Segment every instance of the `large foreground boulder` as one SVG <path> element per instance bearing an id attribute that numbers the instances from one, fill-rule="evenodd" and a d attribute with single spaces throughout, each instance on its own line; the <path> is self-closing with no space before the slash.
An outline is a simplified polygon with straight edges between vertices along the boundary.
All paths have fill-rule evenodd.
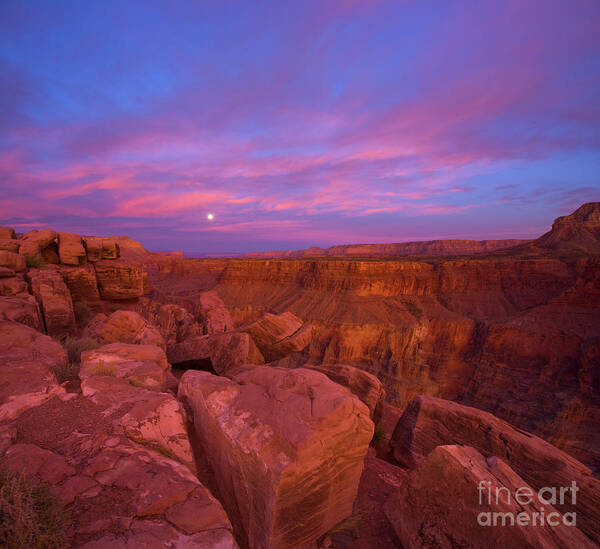
<path id="1" fill-rule="evenodd" d="M 0 423 L 15 418 L 29 408 L 37 406 L 53 396 L 65 391 L 58 384 L 53 372 L 58 369 L 67 367 L 67 353 L 56 341 L 21 323 L 0 320 Z"/>
<path id="2" fill-rule="evenodd" d="M 496 457 L 503 460 L 534 488 L 569 486 L 575 481 L 579 491 L 576 506 L 569 500 L 558 506 L 559 512 L 577 511 L 577 526 L 595 541 L 600 541 L 600 481 L 592 476 L 590 469 L 569 455 L 536 436 L 518 429 L 489 413 L 480 410 L 426 395 L 420 395 L 411 401 L 398 422 L 391 438 L 390 445 L 396 460 L 403 465 L 412 468 L 417 467 L 437 446 L 453 444 L 472 446 L 486 457 Z"/>
<path id="3" fill-rule="evenodd" d="M 143 266 L 131 263 L 121 260 L 104 260 L 94 263 L 100 294 L 103 300 L 123 300 L 134 299 L 142 296 L 145 292 L 147 281 L 147 276 Z"/>
<path id="4" fill-rule="evenodd" d="M 94 350 L 85 351 L 81 355 L 81 364 L 79 376 L 82 380 L 95 376 L 112 376 L 125 379 L 135 386 L 157 391 L 167 391 L 167 374 L 170 368 L 163 350 L 158 346 L 113 343 Z"/>
<path id="5" fill-rule="evenodd" d="M 334 526 L 352 513 L 364 460 L 374 429 L 367 407 L 346 389 L 334 383 L 321 373 L 303 369 L 289 370 L 258 365 L 241 373 L 232 380 L 197 371 L 186 371 L 179 384 L 179 396 L 192 410 L 195 430 L 219 485 L 221 499 L 238 535 L 247 547 L 281 549 L 307 547 Z"/>
<path id="6" fill-rule="evenodd" d="M 61 270 L 66 284 L 70 292 L 74 302 L 79 301 L 92 304 L 100 301 L 100 296 L 95 271 L 89 263 L 78 267 L 62 267 Z"/>
<path id="7" fill-rule="evenodd" d="M 71 334 L 75 323 L 73 307 L 71 295 L 67 287 L 61 274 L 54 270 L 46 270 L 30 269 L 27 274 L 30 282 L 33 294 L 37 299 L 41 308 L 46 328 L 48 334 L 55 337 Z"/>
<path id="8" fill-rule="evenodd" d="M 220 375 L 225 375 L 240 366 L 246 364 L 264 364 L 264 359 L 249 334 L 242 332 L 226 332 L 191 338 L 167 347 L 167 355 L 170 363 L 179 368 L 192 368 L 208 370 L 212 369 Z"/>
<path id="9" fill-rule="evenodd" d="M 132 344 L 149 345 L 155 345 L 164 349 L 166 346 L 163 337 L 156 328 L 152 326 L 140 315 L 133 311 L 119 310 L 108 316 L 101 314 L 96 315 L 91 321 L 87 327 L 84 335 L 95 339 L 102 344 L 106 344 L 119 342 Z"/>
<path id="10" fill-rule="evenodd" d="M 484 547 L 501 549 L 562 548 L 592 548 L 597 546 L 572 524 L 578 518 L 560 513 L 533 489 L 502 460 L 484 458 L 475 448 L 458 446 L 437 446 L 385 504 L 385 512 L 405 549 L 423 549 L 435 547 L 441 549 L 480 549 Z M 573 495 L 568 492 L 567 499 Z"/>
<path id="11" fill-rule="evenodd" d="M 323 364 L 321 365 L 306 365 L 302 367 L 323 373 L 333 381 L 347 388 L 369 407 L 372 419 L 376 425 L 381 420 L 386 393 L 380 380 L 375 376 L 359 368 L 353 366 L 342 364 Z"/>

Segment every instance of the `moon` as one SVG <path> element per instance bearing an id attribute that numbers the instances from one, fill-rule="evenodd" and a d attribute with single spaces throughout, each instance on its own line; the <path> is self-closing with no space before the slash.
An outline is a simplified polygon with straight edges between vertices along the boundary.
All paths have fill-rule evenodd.
<path id="1" fill-rule="evenodd" d="M 210 221 L 212 221 L 214 219 L 214 215 L 212 213 L 208 213 L 207 215 L 207 219 Z"/>

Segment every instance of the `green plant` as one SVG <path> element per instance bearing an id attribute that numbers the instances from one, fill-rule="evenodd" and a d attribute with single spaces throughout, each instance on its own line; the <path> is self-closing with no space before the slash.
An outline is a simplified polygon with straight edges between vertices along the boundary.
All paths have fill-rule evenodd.
<path id="1" fill-rule="evenodd" d="M 70 547 L 68 536 L 69 522 L 64 509 L 57 497 L 52 494 L 46 485 L 35 479 L 26 477 L 21 473 L 2 471 L 0 475 L 0 547 L 7 549 L 61 549 Z"/>
<path id="2" fill-rule="evenodd" d="M 83 351 L 96 349 L 100 347 L 99 343 L 95 340 L 91 338 L 75 338 L 68 336 L 63 342 L 63 347 L 67 350 L 68 356 L 70 362 L 79 364 L 81 360 L 81 354 Z"/>
<path id="3" fill-rule="evenodd" d="M 90 321 L 94 314 L 93 312 L 87 304 L 81 301 L 73 302 L 74 315 L 78 325 L 83 326 L 87 325 L 89 321 Z"/>
<path id="4" fill-rule="evenodd" d="M 116 366 L 112 363 L 106 363 L 101 359 L 93 366 L 93 374 L 100 376 L 116 376 Z"/>
<path id="5" fill-rule="evenodd" d="M 53 371 L 57 379 L 59 384 L 61 384 L 66 381 L 72 381 L 77 380 L 79 375 L 80 365 L 78 362 L 70 362 L 70 360 L 67 364 L 54 367 Z"/>
<path id="6" fill-rule="evenodd" d="M 371 442 L 374 445 L 379 445 L 387 441 L 387 438 L 384 426 L 380 423 L 377 423 L 375 427 L 373 436 Z"/>
<path id="7" fill-rule="evenodd" d="M 38 269 L 42 268 L 45 264 L 45 263 L 42 257 L 38 255 L 33 255 L 31 256 L 26 256 L 26 267 L 29 268 L 33 268 Z"/>
<path id="8" fill-rule="evenodd" d="M 410 314 L 416 318 L 418 320 L 420 320 L 422 316 L 423 312 L 414 302 L 406 300 L 404 300 L 403 303 L 406 308 Z"/>

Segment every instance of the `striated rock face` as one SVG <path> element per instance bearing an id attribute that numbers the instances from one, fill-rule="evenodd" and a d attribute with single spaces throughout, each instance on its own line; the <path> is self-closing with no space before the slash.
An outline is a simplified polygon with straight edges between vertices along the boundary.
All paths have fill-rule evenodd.
<path id="1" fill-rule="evenodd" d="M 26 258 L 42 259 L 49 254 L 47 250 L 54 246 L 57 236 L 57 232 L 50 230 L 32 230 L 23 235 L 20 241 L 19 253 Z M 59 261 L 50 261 L 56 263 Z"/>
<path id="2" fill-rule="evenodd" d="M 14 253 L 18 253 L 20 245 L 19 241 L 17 240 L 0 238 L 0 251 L 8 251 Z"/>
<path id="3" fill-rule="evenodd" d="M 86 351 L 81 354 L 81 364 L 79 376 L 82 380 L 95 376 L 112 376 L 125 379 L 136 386 L 157 391 L 167 391 L 167 373 L 170 368 L 164 352 L 160 347 L 148 345 L 138 345 L 119 343 L 113 343 L 94 350 Z"/>
<path id="4" fill-rule="evenodd" d="M 570 215 L 560 217 L 555 220 L 551 230 L 533 242 L 532 246 L 563 252 L 573 251 L 596 254 L 600 253 L 600 202 L 594 202 L 583 205 Z"/>
<path id="5" fill-rule="evenodd" d="M 95 270 L 101 297 L 106 300 L 124 300 L 137 298 L 142 296 L 145 292 L 147 283 L 145 270 L 143 266 L 137 265 L 121 260 L 102 260 L 93 264 Z"/>
<path id="6" fill-rule="evenodd" d="M 56 336 L 67 335 L 71 333 L 75 323 L 72 300 L 71 295 L 66 285 L 62 276 L 58 271 L 52 270 L 44 270 L 30 269 L 27 274 L 33 294 L 37 299 L 43 314 L 46 330 L 49 335 Z"/>
<path id="7" fill-rule="evenodd" d="M 53 370 L 66 367 L 67 354 L 60 344 L 52 339 L 21 323 L 0 320 L 0 423 L 17 417 L 26 410 L 36 406 L 64 390 L 58 386 Z"/>
<path id="8" fill-rule="evenodd" d="M 243 329 L 249 333 L 267 362 L 277 360 L 290 353 L 300 351 L 310 343 L 312 332 L 312 325 L 304 326 L 303 321 L 289 311 L 279 315 L 268 313 Z"/>
<path id="9" fill-rule="evenodd" d="M 232 380 L 197 371 L 186 371 L 180 382 L 179 395 L 193 412 L 195 429 L 219 485 L 222 500 L 238 534 L 246 546 L 254 549 L 307 547 L 336 524 L 351 514 L 367 449 L 373 434 L 373 426 L 367 407 L 348 391 L 317 372 L 303 369 L 291 370 L 259 366 L 235 376 Z"/>
<path id="10" fill-rule="evenodd" d="M 384 256 L 435 256 L 458 255 L 468 255 L 493 251 L 508 248 L 529 242 L 528 240 L 510 239 L 506 240 L 485 240 L 481 241 L 467 240 L 444 240 L 422 241 L 399 243 L 338 245 L 327 248 L 313 247 L 304 250 L 286 251 L 271 251 L 245 254 L 246 257 L 294 257 L 292 258 L 327 256 L 352 256 L 361 257 Z"/>
<path id="11" fill-rule="evenodd" d="M 0 278 L 0 296 L 16 296 L 20 294 L 28 294 L 28 286 L 22 275 L 18 276 L 11 277 L 5 278 Z"/>
<path id="12" fill-rule="evenodd" d="M 246 364 L 264 364 L 264 359 L 249 334 L 242 332 L 226 332 L 203 336 L 190 338 L 176 344 L 167 347 L 167 355 L 170 363 L 180 368 L 188 368 L 209 369 L 201 365 L 210 360 L 209 367 L 220 375 L 225 375 L 239 366 Z"/>
<path id="13" fill-rule="evenodd" d="M 118 259 L 120 256 L 119 246 L 115 239 L 100 237 L 83 237 L 83 243 L 86 250 L 88 262 L 96 262 L 105 259 Z"/>
<path id="14" fill-rule="evenodd" d="M 333 381 L 347 388 L 361 400 L 369 409 L 371 418 L 376 425 L 381 419 L 383 408 L 385 401 L 385 391 L 380 380 L 375 376 L 355 367 L 343 364 L 324 364 L 319 366 L 311 365 L 304 365 L 303 368 L 314 370 L 323 373 Z"/>
<path id="15" fill-rule="evenodd" d="M 58 251 L 60 262 L 65 265 L 72 265 L 77 266 L 86 263 L 87 257 L 81 236 L 74 234 L 61 232 L 58 236 Z"/>
<path id="16" fill-rule="evenodd" d="M 107 317 L 103 314 L 96 315 L 90 322 L 85 331 L 85 335 L 94 339 L 103 344 L 120 342 L 124 343 L 144 345 L 154 345 L 165 349 L 166 346 L 163 338 L 156 328 L 147 323 L 143 317 L 134 311 L 118 310 Z"/>
<path id="17" fill-rule="evenodd" d="M 437 446 L 385 504 L 385 511 L 403 546 L 407 549 L 417 549 L 435 547 L 450 549 L 457 547 L 465 549 L 496 548 L 530 548 L 534 547 L 563 548 L 577 547 L 590 548 L 597 547 L 576 527 L 563 524 L 562 517 L 552 505 L 540 502 L 535 491 L 501 459 L 487 460 L 474 448 L 458 446 Z M 540 525 L 541 512 L 557 525 L 549 526 L 545 517 L 544 525 Z M 499 523 L 493 527 L 493 513 L 500 513 Z M 533 494 L 531 498 L 521 497 L 519 501 L 515 500 L 517 489 L 522 496 Z M 481 526 L 486 523 L 486 516 L 490 516 L 489 526 Z M 515 525 L 511 525 L 509 516 L 515 517 Z M 521 517 L 522 524 L 518 522 L 517 516 Z M 503 527 L 501 520 L 508 521 Z M 537 521 L 533 527 L 535 513 Z M 485 490 L 480 492 L 481 485 Z"/>
<path id="18" fill-rule="evenodd" d="M 12 269 L 18 272 L 22 272 L 26 270 L 26 260 L 24 255 L 23 255 L 0 249 L 0 266 Z"/>
<path id="19" fill-rule="evenodd" d="M 43 331 L 43 323 L 39 307 L 35 298 L 28 294 L 22 294 L 20 295 L 0 297 L 0 319 L 17 322 L 39 331 Z"/>
<path id="20" fill-rule="evenodd" d="M 571 505 L 570 501 L 559 507 L 560 512 L 571 511 L 577 512 L 577 523 L 579 528 L 594 540 L 600 541 L 600 481 L 591 475 L 591 470 L 564 452 L 532 434 L 519 430 L 490 414 L 480 410 L 429 396 L 422 395 L 412 400 L 405 410 L 394 431 L 390 443 L 395 459 L 404 465 L 413 468 L 421 463 L 436 447 L 449 444 L 458 444 L 472 446 L 487 457 L 495 456 L 504 460 L 536 490 L 549 486 L 570 486 L 574 480 L 580 488 L 576 505 Z"/>

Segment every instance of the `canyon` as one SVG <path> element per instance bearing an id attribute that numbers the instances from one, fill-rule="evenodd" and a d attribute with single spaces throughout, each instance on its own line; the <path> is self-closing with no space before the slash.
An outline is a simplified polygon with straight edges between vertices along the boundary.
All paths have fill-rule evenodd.
<path id="1" fill-rule="evenodd" d="M 75 521 L 69 541 L 74 547 L 234 547 L 255 548 L 482 547 L 489 535 L 450 509 L 458 497 L 476 497 L 480 480 L 504 488 L 562 486 L 574 481 L 580 486 L 577 527 L 500 529 L 494 547 L 597 547 L 600 537 L 600 348 L 600 203 L 589 203 L 556 220 L 549 232 L 533 241 L 435 241 L 428 243 L 341 246 L 228 258 L 193 259 L 174 253 L 151 253 L 128 237 L 88 237 L 46 230 L 17 235 L 10 227 L 0 230 L 0 469 L 37 475 L 57 493 Z"/>

